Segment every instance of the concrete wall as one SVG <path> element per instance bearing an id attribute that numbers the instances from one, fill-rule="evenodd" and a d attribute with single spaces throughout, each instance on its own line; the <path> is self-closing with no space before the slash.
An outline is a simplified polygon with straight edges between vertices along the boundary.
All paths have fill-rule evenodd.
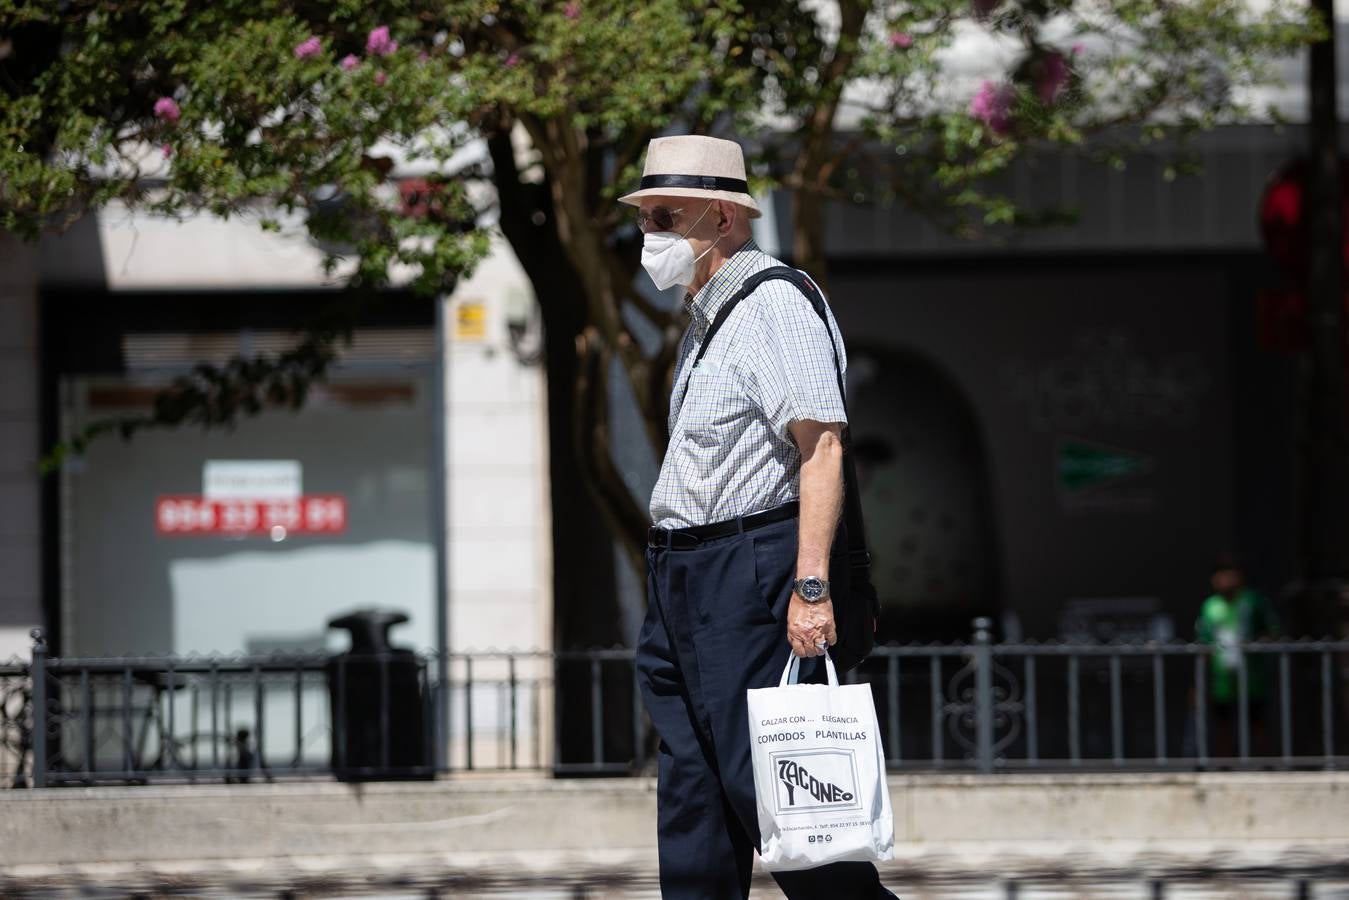
<path id="1" fill-rule="evenodd" d="M 546 869 L 560 875 L 598 867 L 649 879 L 655 872 L 655 791 L 651 779 L 571 780 L 465 778 L 435 783 L 350 786 L 330 784 L 64 789 L 0 792 L 0 877 L 141 871 L 258 872 L 281 864 L 312 873 L 395 868 L 406 876 L 431 868 L 439 875 Z M 1342 858 L 1349 847 L 1349 773 L 1193 774 L 1172 775 L 904 776 L 889 779 L 896 829 L 896 862 L 884 868 L 899 878 L 907 873 L 1003 875 L 1039 867 L 1059 872 L 1096 867 L 1138 867 L 1154 871 L 1196 863 L 1224 867 L 1283 859 L 1308 867 L 1320 858 Z"/>
<path id="2" fill-rule="evenodd" d="M 526 335 L 520 350 L 512 348 L 507 318 L 536 322 L 533 291 L 508 244 L 498 238 L 491 254 L 468 279 L 461 281 L 448 301 L 446 414 L 449 511 L 450 646 L 454 651 L 496 648 L 540 649 L 551 646 L 551 543 L 548 508 L 548 446 L 543 364 L 522 360 L 519 354 L 537 346 L 537 334 Z M 470 308 L 484 311 L 481 336 L 471 326 Z"/>
<path id="3" fill-rule="evenodd" d="M 545 377 L 542 364 L 530 357 L 539 340 L 533 291 L 508 244 L 498 238 L 491 254 L 446 300 L 446 382 L 445 395 L 448 584 L 449 588 L 449 649 L 454 653 L 492 649 L 538 650 L 552 648 L 551 544 Z M 510 714 L 502 688 L 510 676 L 505 660 L 479 660 L 473 668 L 473 751 L 475 759 L 503 761 L 509 753 Z M 531 748 L 521 762 L 542 765 L 552 757 L 552 668 L 543 660 L 521 659 L 514 675 L 526 687 L 517 695 L 516 736 L 520 747 Z M 452 765 L 465 763 L 464 688 L 451 695 Z M 513 319 L 526 332 L 513 339 L 508 322 Z M 451 675 L 460 682 L 468 673 L 456 662 Z"/>
<path id="4" fill-rule="evenodd" d="M 39 482 L 35 471 L 39 442 L 37 251 L 0 232 L 0 660 L 29 653 L 28 631 L 41 623 L 41 565 L 39 509 Z"/>

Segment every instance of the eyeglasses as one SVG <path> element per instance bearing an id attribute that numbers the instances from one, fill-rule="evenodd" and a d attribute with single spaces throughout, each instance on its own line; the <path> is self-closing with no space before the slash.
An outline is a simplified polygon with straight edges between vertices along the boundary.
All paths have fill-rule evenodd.
<path id="1" fill-rule="evenodd" d="M 654 225 L 657 231 L 673 231 L 675 216 L 683 212 L 683 208 L 673 210 L 663 206 L 657 206 L 649 210 L 639 210 L 636 217 L 639 228 L 644 232 L 648 230 L 648 224 Z"/>

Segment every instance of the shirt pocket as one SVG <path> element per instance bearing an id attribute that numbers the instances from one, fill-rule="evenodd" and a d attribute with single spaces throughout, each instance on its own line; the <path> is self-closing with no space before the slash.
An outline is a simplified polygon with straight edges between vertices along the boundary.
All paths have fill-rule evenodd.
<path id="1" fill-rule="evenodd" d="M 683 430 L 686 441 L 696 447 L 709 450 L 720 448 L 730 450 L 744 430 L 743 415 L 728 410 L 721 413 L 695 417 L 691 417 L 685 421 Z"/>
<path id="2" fill-rule="evenodd" d="M 750 399 L 742 389 L 734 373 L 725 362 L 705 358 L 691 374 L 687 395 L 681 410 L 680 423 L 685 442 L 702 455 L 719 451 L 727 454 L 744 432 L 754 411 Z"/>

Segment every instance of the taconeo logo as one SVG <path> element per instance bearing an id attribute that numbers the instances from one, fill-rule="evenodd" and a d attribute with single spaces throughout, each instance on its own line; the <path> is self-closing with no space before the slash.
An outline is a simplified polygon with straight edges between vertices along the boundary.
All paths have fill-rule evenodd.
<path id="1" fill-rule="evenodd" d="M 822 810 L 861 809 L 854 751 L 850 749 L 818 749 L 814 750 L 781 751 L 771 754 L 775 785 L 776 811 L 781 814 Z"/>

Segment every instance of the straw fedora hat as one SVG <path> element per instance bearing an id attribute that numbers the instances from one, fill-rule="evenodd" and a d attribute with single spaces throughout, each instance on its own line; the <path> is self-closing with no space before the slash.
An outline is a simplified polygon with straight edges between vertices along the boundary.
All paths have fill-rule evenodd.
<path id="1" fill-rule="evenodd" d="M 618 198 L 623 203 L 639 207 L 641 199 L 650 196 L 690 197 L 729 201 L 746 207 L 752 219 L 761 215 L 758 205 L 748 192 L 743 154 L 740 145 L 733 141 L 698 135 L 653 138 L 648 145 L 643 174 L 638 190 Z"/>

